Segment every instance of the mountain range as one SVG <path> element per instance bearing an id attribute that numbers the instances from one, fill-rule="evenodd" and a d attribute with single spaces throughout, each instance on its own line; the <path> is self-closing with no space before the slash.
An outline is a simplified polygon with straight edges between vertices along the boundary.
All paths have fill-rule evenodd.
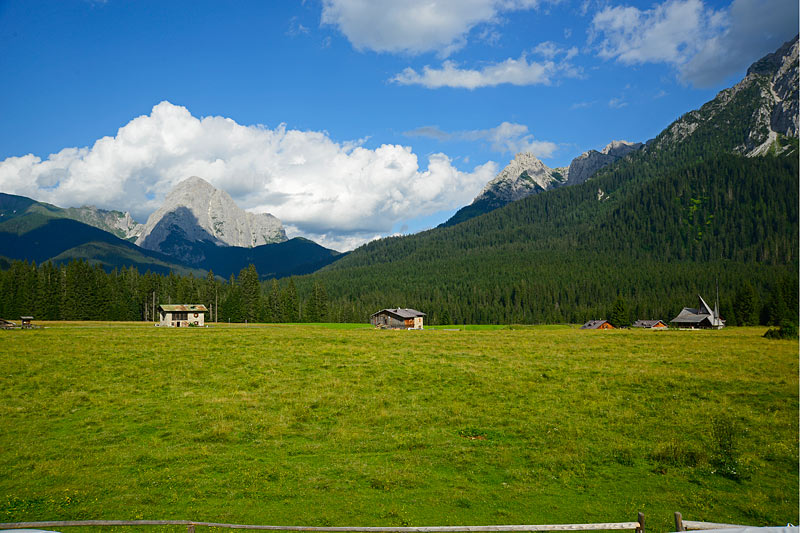
<path id="1" fill-rule="evenodd" d="M 584 174 L 548 168 L 530 155 L 518 156 L 479 196 L 443 226 L 411 236 L 387 238 L 367 244 L 309 277 L 298 280 L 298 291 L 308 291 L 312 282 L 327 287 L 334 313 L 346 315 L 356 302 L 355 316 L 364 316 L 391 303 L 425 311 L 434 323 L 578 322 L 603 317 L 616 298 L 627 301 L 632 318 L 670 319 L 700 293 L 707 294 L 719 284 L 723 315 L 735 324 L 734 302 L 743 286 L 753 287 L 763 316 L 771 316 L 772 309 L 797 309 L 798 263 L 798 160 L 797 107 L 798 38 L 752 65 L 744 79 L 695 111 L 684 114 L 645 144 L 625 144 L 626 152 L 607 164 L 591 153 L 576 159 L 601 163 Z M 571 176 L 587 176 L 584 182 L 568 185 Z"/>
<path id="2" fill-rule="evenodd" d="M 519 154 L 466 206 L 440 227 L 406 237 L 393 237 L 371 242 L 348 254 L 340 254 L 303 239 L 287 239 L 280 221 L 269 215 L 253 215 L 238 208 L 230 197 L 196 176 L 179 183 L 145 225 L 134 223 L 129 214 L 90 207 L 63 209 L 18 196 L 0 194 L 0 257 L 60 262 L 82 257 L 110 268 L 129 265 L 160 272 L 200 273 L 210 269 L 226 278 L 253 262 L 262 278 L 311 273 L 296 279 L 299 294 L 309 294 L 319 286 L 327 287 L 332 319 L 358 320 L 387 305 L 409 306 L 426 311 L 432 321 L 508 322 L 575 321 L 600 317 L 614 298 L 627 298 L 639 318 L 664 318 L 719 281 L 724 309 L 730 308 L 737 286 L 745 279 L 761 294 L 796 294 L 798 250 L 798 38 L 751 65 L 744 79 L 695 111 L 687 112 L 646 143 L 614 141 L 599 151 L 591 150 L 574 159 L 568 167 L 550 169 L 531 154 Z"/>
<path id="3" fill-rule="evenodd" d="M 263 277 L 277 277 L 312 272 L 338 258 L 341 254 L 303 238 L 288 239 L 280 221 L 272 215 L 248 213 L 239 208 L 227 193 L 216 189 L 200 177 L 191 177 L 179 183 L 168 195 L 162 207 L 152 214 L 145 225 L 135 223 L 129 213 L 102 210 L 91 206 L 65 209 L 24 197 L 0 193 L 0 255 L 9 259 L 62 263 L 74 259 L 85 259 L 109 269 L 132 266 L 142 271 L 202 275 L 209 270 L 227 278 L 252 263 Z"/>

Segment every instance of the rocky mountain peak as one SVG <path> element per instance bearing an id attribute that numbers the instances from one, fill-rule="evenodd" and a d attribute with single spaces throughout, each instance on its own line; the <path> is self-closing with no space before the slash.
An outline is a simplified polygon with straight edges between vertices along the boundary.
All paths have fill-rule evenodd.
<path id="1" fill-rule="evenodd" d="M 227 192 L 214 188 L 208 181 L 196 176 L 192 176 L 180 182 L 168 193 L 162 206 L 149 217 L 136 244 L 145 248 L 166 253 L 175 252 L 173 243 L 180 241 L 196 242 L 205 241 L 221 246 L 250 247 L 286 241 L 286 235 L 280 220 L 270 214 L 255 214 L 247 212 L 238 207 Z"/>
<path id="2" fill-rule="evenodd" d="M 798 37 L 782 45 L 775 53 L 768 54 L 751 65 L 745 78 L 734 86 L 720 91 L 715 98 L 698 109 L 687 113 L 673 123 L 652 142 L 651 149 L 664 149 L 678 144 L 694 136 L 704 137 L 724 131 L 730 133 L 733 126 L 740 126 L 736 136 L 729 135 L 727 150 L 752 157 L 772 152 L 779 153 L 792 148 L 780 137 L 798 137 Z"/>
<path id="3" fill-rule="evenodd" d="M 610 155 L 618 157 L 622 157 L 627 154 L 642 147 L 643 143 L 633 143 L 623 140 L 613 140 L 599 152 L 605 155 Z"/>
<path id="4" fill-rule="evenodd" d="M 488 183 L 476 198 L 473 203 L 490 198 L 506 203 L 518 200 L 536 192 L 540 192 L 558 185 L 563 181 L 563 176 L 558 172 L 548 167 L 543 163 L 532 153 L 525 152 L 516 154 L 515 158 L 492 180 Z"/>
<path id="5" fill-rule="evenodd" d="M 622 140 L 613 140 L 600 151 L 592 150 L 583 153 L 572 161 L 566 173 L 567 178 L 566 185 L 574 185 L 582 183 L 586 181 L 600 169 L 614 162 L 643 147 L 642 143 L 633 143 Z"/>
<path id="6" fill-rule="evenodd" d="M 120 238 L 128 240 L 135 240 L 142 233 L 144 226 L 134 220 L 129 212 L 124 212 L 113 210 L 108 210 L 100 209 L 94 206 L 83 206 L 79 208 L 68 208 L 63 210 L 64 215 L 68 218 L 73 219 L 109 232 Z"/>

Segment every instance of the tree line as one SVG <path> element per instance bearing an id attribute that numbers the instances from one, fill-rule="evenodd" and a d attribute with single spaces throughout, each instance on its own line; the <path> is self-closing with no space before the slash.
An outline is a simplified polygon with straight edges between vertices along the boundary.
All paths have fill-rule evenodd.
<path id="1" fill-rule="evenodd" d="M 204 279 L 192 276 L 162 275 L 148 271 L 143 274 L 133 267 L 106 271 L 100 266 L 79 259 L 58 265 L 48 262 L 37 266 L 34 262 L 12 261 L 6 264 L 7 268 L 0 271 L 0 317 L 11 320 L 27 315 L 43 320 L 80 320 L 153 321 L 157 319 L 158 305 L 173 303 L 201 303 L 210 310 L 210 319 L 228 322 L 321 322 L 330 320 L 326 290 L 321 285 L 313 283 L 308 294 L 298 294 L 293 278 L 260 282 L 257 271 L 252 264 L 225 281 L 219 279 L 210 271 Z"/>
<path id="2" fill-rule="evenodd" d="M 611 318 L 615 325 L 628 325 L 638 318 L 659 318 L 668 322 L 683 306 L 696 307 L 696 293 L 710 286 L 711 278 L 700 279 L 695 283 L 680 283 L 701 273 L 699 266 L 685 265 L 671 276 L 653 264 L 647 269 L 665 282 L 648 284 L 649 288 L 635 289 L 630 285 L 621 293 L 608 289 L 607 277 L 613 270 L 600 270 L 597 279 L 585 279 L 575 284 L 571 276 L 552 275 L 533 283 L 500 284 L 495 281 L 477 285 L 465 283 L 459 286 L 391 293 L 378 291 L 351 298 L 339 295 L 331 299 L 324 284 L 313 276 L 260 281 L 255 267 L 250 265 L 224 282 L 209 272 L 205 278 L 137 272 L 135 268 L 115 269 L 107 273 L 100 265 L 91 265 L 82 259 L 59 265 L 13 261 L 0 274 L 0 317 L 12 320 L 28 314 L 42 320 L 155 321 L 159 304 L 178 303 L 201 303 L 210 309 L 209 321 L 236 322 L 368 322 L 370 315 L 381 308 L 400 306 L 414 307 L 427 312 L 427 324 L 504 323 L 580 323 L 592 318 Z M 715 280 L 724 288 L 720 312 L 730 325 L 778 325 L 787 320 L 797 322 L 797 276 L 772 269 L 752 270 L 745 265 L 727 264 L 725 273 Z M 647 280 L 637 278 L 631 269 L 621 268 L 611 281 L 621 283 L 632 274 L 634 283 L 647 284 Z M 755 286 L 747 276 L 758 281 Z"/>

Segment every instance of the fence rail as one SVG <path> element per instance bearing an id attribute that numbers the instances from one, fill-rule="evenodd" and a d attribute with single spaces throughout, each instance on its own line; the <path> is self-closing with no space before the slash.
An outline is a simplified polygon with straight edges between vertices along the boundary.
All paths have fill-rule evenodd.
<path id="1" fill-rule="evenodd" d="M 526 532 L 573 531 L 633 530 L 637 533 L 644 533 L 644 515 L 639 512 L 637 521 L 633 522 L 594 523 L 582 524 L 515 525 L 457 526 L 388 527 L 342 527 L 324 526 L 320 527 L 306 526 L 249 525 L 181 520 L 89 520 L 67 521 L 51 521 L 0 523 L 0 530 L 9 529 L 79 527 L 116 526 L 187 526 L 187 533 L 194 533 L 196 526 L 235 529 L 286 531 L 381 533 L 441 533 L 464 532 Z"/>
<path id="2" fill-rule="evenodd" d="M 675 530 L 678 532 L 719 529 L 742 528 L 751 526 L 736 524 L 721 523 L 697 521 L 683 520 L 681 513 L 675 511 Z"/>

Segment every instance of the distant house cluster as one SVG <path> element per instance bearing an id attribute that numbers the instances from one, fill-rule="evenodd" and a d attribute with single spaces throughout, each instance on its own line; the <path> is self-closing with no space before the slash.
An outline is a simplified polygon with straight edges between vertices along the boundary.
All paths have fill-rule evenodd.
<path id="1" fill-rule="evenodd" d="M 21 316 L 19 325 L 15 322 L 8 320 L 0 318 L 0 329 L 30 329 L 39 328 L 42 326 L 33 325 L 32 320 L 33 322 L 34 316 Z"/>
<path id="2" fill-rule="evenodd" d="M 699 308 L 684 308 L 670 323 L 674 326 L 681 329 L 721 329 L 725 324 L 725 320 L 721 318 L 716 303 L 713 311 L 700 295 L 699 297 Z M 663 330 L 668 329 L 668 325 L 662 320 L 638 320 L 632 324 L 632 327 L 657 330 Z M 583 325 L 580 329 L 615 329 L 613 325 L 607 320 L 590 320 Z"/>
<path id="3" fill-rule="evenodd" d="M 159 314 L 159 326 L 174 327 L 188 327 L 192 326 L 199 327 L 204 327 L 204 323 L 205 313 L 209 311 L 204 305 L 196 304 L 168 304 L 158 306 Z"/>
<path id="4" fill-rule="evenodd" d="M 392 309 L 384 309 L 371 315 L 370 322 L 375 327 L 386 329 L 412 329 L 419 330 L 423 329 L 423 318 L 426 314 L 416 310 L 408 308 L 394 308 Z"/>

